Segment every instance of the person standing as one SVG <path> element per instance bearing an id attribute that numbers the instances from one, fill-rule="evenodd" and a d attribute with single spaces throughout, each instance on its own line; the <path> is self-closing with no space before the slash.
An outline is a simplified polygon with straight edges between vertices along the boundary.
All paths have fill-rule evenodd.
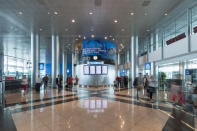
<path id="1" fill-rule="evenodd" d="M 151 102 L 152 100 L 152 96 L 155 90 L 156 86 L 156 82 L 153 76 L 151 76 L 149 80 L 149 97 Z"/>
<path id="2" fill-rule="evenodd" d="M 137 100 L 139 100 L 139 94 L 140 94 L 143 87 L 143 78 L 141 73 L 140 72 L 139 77 L 136 77 L 134 81 L 134 84 L 133 84 L 136 89 L 137 87 Z"/>
<path id="3" fill-rule="evenodd" d="M 45 89 L 48 85 L 48 79 L 49 81 L 48 75 L 44 75 L 46 76 L 43 78 L 44 86 Z"/>
<path id="4" fill-rule="evenodd" d="M 21 84 L 25 94 L 26 90 L 26 89 L 29 83 L 28 82 L 28 78 L 27 80 L 26 75 L 23 75 L 23 78 Z"/>
<path id="5" fill-rule="evenodd" d="M 75 81 L 75 85 L 79 85 L 78 84 L 79 79 L 76 74 Z"/>
<path id="6" fill-rule="evenodd" d="M 38 75 L 38 77 L 36 79 L 36 91 L 39 92 L 40 91 L 40 87 L 42 82 L 42 78 L 41 80 L 40 75 Z"/>
<path id="7" fill-rule="evenodd" d="M 60 75 L 58 75 L 58 80 L 57 81 L 58 85 L 58 89 L 60 89 L 62 86 L 62 79 Z"/>

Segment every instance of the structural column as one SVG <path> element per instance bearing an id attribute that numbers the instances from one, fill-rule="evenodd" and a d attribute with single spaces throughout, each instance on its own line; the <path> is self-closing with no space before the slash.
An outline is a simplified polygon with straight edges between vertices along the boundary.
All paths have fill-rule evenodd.
<path id="1" fill-rule="evenodd" d="M 36 75 L 36 36 L 33 31 L 32 33 L 31 31 L 31 66 L 32 64 L 31 73 L 31 87 L 34 87 L 35 83 Z"/>
<path id="2" fill-rule="evenodd" d="M 64 50 L 62 54 L 63 56 L 62 55 L 63 61 L 63 67 L 62 65 L 63 71 L 63 84 L 66 80 L 67 76 L 67 54 Z M 64 87 L 64 86 L 63 85 L 63 87 Z"/>
<path id="3" fill-rule="evenodd" d="M 36 79 L 40 73 L 39 67 L 40 59 L 40 39 L 39 34 L 36 34 Z"/>
<path id="4" fill-rule="evenodd" d="M 130 71 L 131 69 L 130 73 L 131 71 L 131 83 L 132 81 L 131 86 L 136 76 L 136 70 L 137 62 L 136 58 L 137 60 L 136 53 L 136 45 L 138 37 L 134 36 L 131 37 L 131 44 L 130 45 L 131 49 L 130 47 L 131 51 L 131 66 Z"/>
<path id="5" fill-rule="evenodd" d="M 115 73 L 117 77 L 118 75 L 118 53 L 116 53 L 116 57 L 115 68 Z"/>
<path id="6" fill-rule="evenodd" d="M 52 42 L 51 40 L 52 48 L 52 75 L 51 73 L 52 85 L 51 84 L 52 88 L 55 87 L 56 82 L 55 84 L 56 80 L 56 38 L 54 34 L 52 36 L 52 40 L 51 38 Z"/>
<path id="7" fill-rule="evenodd" d="M 56 43 L 56 78 L 60 73 L 60 45 L 59 36 L 56 36 L 56 41 L 55 39 Z"/>

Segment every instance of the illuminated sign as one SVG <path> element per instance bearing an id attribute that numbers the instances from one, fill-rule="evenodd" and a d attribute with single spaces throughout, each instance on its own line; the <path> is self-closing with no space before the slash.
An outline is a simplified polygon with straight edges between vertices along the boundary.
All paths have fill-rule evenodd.
<path id="1" fill-rule="evenodd" d="M 145 66 L 145 70 L 151 70 L 151 63 L 146 63 Z"/>

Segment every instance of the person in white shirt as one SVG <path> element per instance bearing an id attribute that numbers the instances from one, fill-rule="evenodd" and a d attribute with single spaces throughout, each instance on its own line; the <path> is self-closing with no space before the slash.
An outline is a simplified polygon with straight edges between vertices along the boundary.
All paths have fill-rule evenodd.
<path id="1" fill-rule="evenodd" d="M 36 90 L 37 92 L 40 91 L 40 87 L 42 82 L 42 78 L 41 80 L 40 75 L 38 75 L 38 77 L 36 79 Z"/>
<path id="2" fill-rule="evenodd" d="M 149 88 L 148 86 L 149 90 L 149 94 L 150 100 L 152 100 L 152 96 L 155 90 L 156 86 L 156 82 L 153 76 L 151 76 L 148 83 L 149 83 Z"/>

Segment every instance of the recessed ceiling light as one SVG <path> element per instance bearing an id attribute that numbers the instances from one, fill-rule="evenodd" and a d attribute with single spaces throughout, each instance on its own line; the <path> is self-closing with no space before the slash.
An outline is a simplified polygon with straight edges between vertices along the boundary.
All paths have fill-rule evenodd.
<path id="1" fill-rule="evenodd" d="M 78 38 L 75 39 L 78 40 Z"/>
<path id="2" fill-rule="evenodd" d="M 93 15 L 93 12 L 89 12 L 89 15 Z"/>
<path id="3" fill-rule="evenodd" d="M 79 38 L 81 38 L 81 35 L 78 35 Z"/>
<path id="4" fill-rule="evenodd" d="M 67 27 L 65 30 L 66 31 L 68 31 Z"/>
<path id="5" fill-rule="evenodd" d="M 169 13 L 164 13 L 165 16 L 169 15 L 167 14 Z"/>
<path id="6" fill-rule="evenodd" d="M 73 22 L 71 23 L 75 23 L 76 22 L 75 19 L 70 20 Z"/>
<path id="7" fill-rule="evenodd" d="M 104 39 L 107 40 L 107 36 L 105 36 Z"/>
<path id="8" fill-rule="evenodd" d="M 24 13 L 21 11 L 19 11 L 18 14 L 21 15 Z"/>
<path id="9" fill-rule="evenodd" d="M 150 32 L 150 30 L 148 29 L 145 31 Z"/>
<path id="10" fill-rule="evenodd" d="M 118 20 L 116 19 L 115 18 L 114 23 L 118 23 Z"/>
<path id="11" fill-rule="evenodd" d="M 83 39 L 85 40 L 86 38 L 84 35 Z"/>
<path id="12" fill-rule="evenodd" d="M 113 35 L 108 36 L 111 38 L 112 36 Z"/>
<path id="13" fill-rule="evenodd" d="M 44 29 L 41 28 L 38 30 L 42 31 Z"/>
<path id="14" fill-rule="evenodd" d="M 96 36 L 92 34 L 91 37 L 92 38 L 94 38 Z"/>
<path id="15" fill-rule="evenodd" d="M 112 40 L 114 41 L 116 39 L 113 38 Z"/>
<path id="16" fill-rule="evenodd" d="M 48 16 L 50 13 L 51 12 L 48 12 Z"/>
<path id="17" fill-rule="evenodd" d="M 126 30 L 124 29 L 123 27 L 121 30 L 122 32 Z"/>
<path id="18" fill-rule="evenodd" d="M 58 12 L 55 11 L 54 14 L 57 15 L 58 15 Z"/>
<path id="19" fill-rule="evenodd" d="M 147 16 L 148 15 L 145 11 L 144 15 Z"/>
<path id="20" fill-rule="evenodd" d="M 130 15 L 132 16 L 136 13 L 133 12 L 131 12 Z"/>

